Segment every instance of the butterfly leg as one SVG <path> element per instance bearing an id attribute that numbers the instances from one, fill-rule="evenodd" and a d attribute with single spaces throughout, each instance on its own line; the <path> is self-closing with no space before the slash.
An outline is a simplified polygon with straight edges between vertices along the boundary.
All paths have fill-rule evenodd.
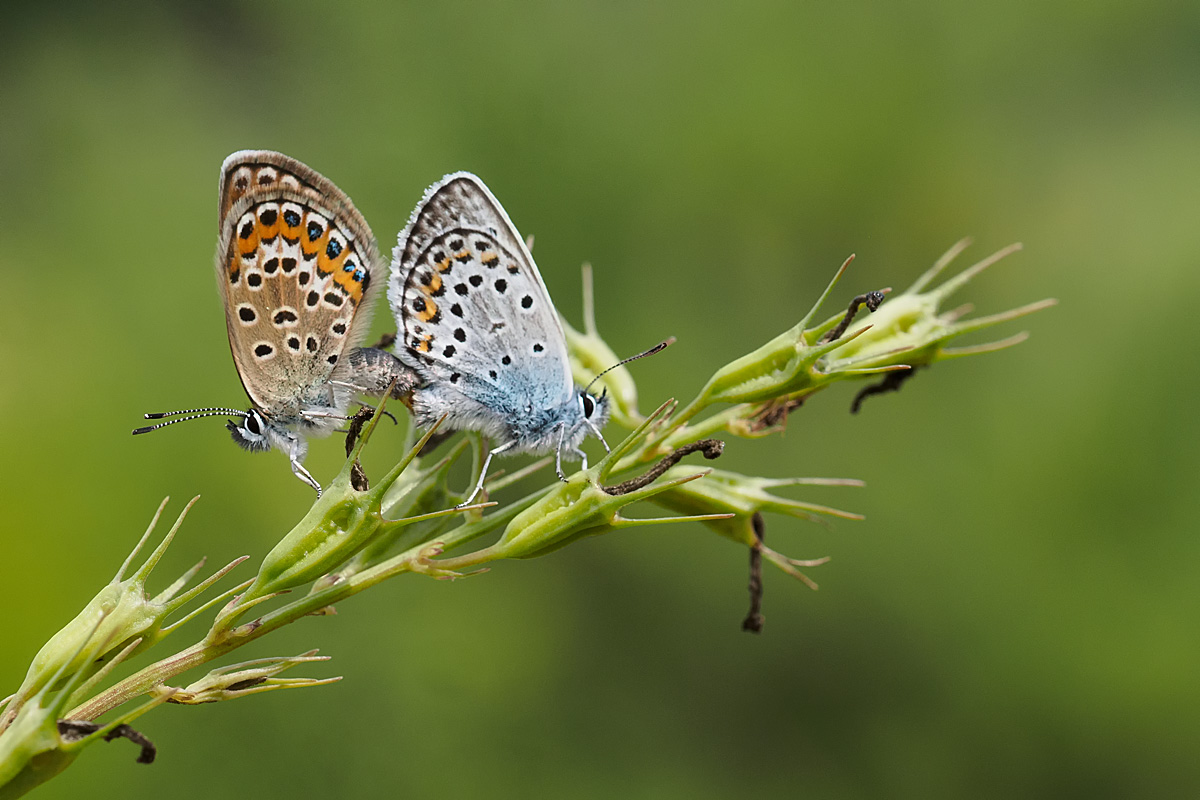
<path id="1" fill-rule="evenodd" d="M 601 442 L 607 453 L 611 452 L 610 448 L 602 434 L 595 424 L 590 421 L 585 419 L 584 422 L 590 430 Z M 585 470 L 586 468 L 586 456 L 585 458 Z"/>
<path id="2" fill-rule="evenodd" d="M 335 419 L 343 421 L 347 421 L 353 419 L 353 417 L 342 414 L 331 412 L 327 412 L 306 410 L 301 412 L 302 416 L 308 419 Z"/>
<path id="3" fill-rule="evenodd" d="M 567 482 L 567 479 L 562 469 L 562 458 L 563 444 L 566 430 L 565 426 L 560 426 L 560 430 L 558 444 L 556 448 L 556 455 L 555 466 L 557 475 L 560 481 Z"/>
<path id="4" fill-rule="evenodd" d="M 460 508 L 469 505 L 483 488 L 484 482 L 488 472 L 488 468 L 493 457 L 504 452 L 514 446 L 515 442 L 508 442 L 493 449 L 489 452 L 484 462 L 476 485 L 470 495 L 461 503 L 455 507 Z"/>
<path id="5" fill-rule="evenodd" d="M 294 474 L 301 480 L 313 488 L 317 492 L 318 500 L 322 493 L 321 487 L 312 476 L 294 456 L 291 460 L 291 467 Z"/>
<path id="6" fill-rule="evenodd" d="M 585 471 L 588 469 L 588 458 L 586 452 L 579 448 L 575 448 L 573 452 L 581 458 L 582 462 L 581 469 Z"/>

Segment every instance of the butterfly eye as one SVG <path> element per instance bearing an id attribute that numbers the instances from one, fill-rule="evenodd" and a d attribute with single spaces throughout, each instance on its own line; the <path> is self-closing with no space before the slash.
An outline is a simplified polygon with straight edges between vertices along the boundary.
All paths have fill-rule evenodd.
<path id="1" fill-rule="evenodd" d="M 258 415 L 253 412 L 246 417 L 245 428 L 253 434 L 258 435 L 263 434 L 258 419 Z"/>
<path id="2" fill-rule="evenodd" d="M 593 415 L 595 408 L 595 404 L 591 397 L 584 392 L 581 396 L 585 418 L 589 418 Z"/>

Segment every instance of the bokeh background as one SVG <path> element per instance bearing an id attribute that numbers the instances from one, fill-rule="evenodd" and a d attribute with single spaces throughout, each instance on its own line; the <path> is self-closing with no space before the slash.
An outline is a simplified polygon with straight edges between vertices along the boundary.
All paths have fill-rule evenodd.
<path id="1" fill-rule="evenodd" d="M 5 4 L 0 67 L 0 342 L 0 568 L 0 696 L 16 688 L 34 651 L 109 578 L 163 496 L 200 496 L 162 575 L 199 559 L 260 558 L 312 501 L 280 456 L 240 453 L 215 419 L 133 439 L 142 411 L 245 402 L 229 356 L 212 270 L 218 164 L 233 149 L 281 149 L 328 175 L 353 197 L 387 251 L 425 186 L 453 169 L 483 175 L 527 234 L 558 307 L 579 323 L 580 262 L 595 264 L 600 329 L 619 353 L 632 353 L 672 333 L 678 345 L 635 370 L 645 407 L 695 392 L 713 369 L 793 324 L 849 252 L 859 255 L 830 310 L 857 291 L 907 284 L 962 235 L 976 238 L 962 266 L 1018 239 L 1027 247 L 982 277 L 961 297 L 987 313 L 1053 295 L 1062 305 L 999 331 L 1034 334 L 1014 351 L 944 364 L 849 416 L 853 386 L 834 387 L 793 415 L 785 437 L 731 444 L 721 466 L 759 474 L 862 477 L 867 489 L 805 489 L 796 496 L 865 513 L 866 522 L 822 526 L 769 519 L 769 543 L 796 557 L 832 556 L 815 594 L 777 571 L 767 571 L 765 633 L 744 634 L 746 552 L 697 526 L 659 527 L 583 542 L 542 560 L 500 564 L 484 577 L 451 583 L 405 576 L 254 645 L 246 658 L 320 649 L 335 659 L 308 674 L 346 676 L 335 686 L 201 707 L 162 707 L 138 725 L 161 749 L 157 764 L 140 767 L 129 744 L 97 745 L 38 796 L 217 797 L 767 797 L 1190 796 L 1200 791 L 1197 377 L 1190 308 L 1200 286 L 1200 7 L 1189 0 L 1128 2 L 684 3 L 126 3 Z M 316 441 L 307 465 L 326 481 L 341 463 L 339 442 Z"/>

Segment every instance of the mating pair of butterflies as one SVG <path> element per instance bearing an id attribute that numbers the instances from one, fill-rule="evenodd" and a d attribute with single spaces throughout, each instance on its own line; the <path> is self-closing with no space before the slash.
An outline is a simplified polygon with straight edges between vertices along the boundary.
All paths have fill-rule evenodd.
<path id="1" fill-rule="evenodd" d="M 445 416 L 444 429 L 479 431 L 496 440 L 469 500 L 481 489 L 491 457 L 505 452 L 583 456 L 579 446 L 588 433 L 598 436 L 608 414 L 607 400 L 573 384 L 564 334 L 556 311 L 529 251 L 504 209 L 478 177 L 464 172 L 448 175 L 427 190 L 399 237 L 387 279 L 387 296 L 398 327 L 397 357 L 380 349 L 358 347 L 367 330 L 382 263 L 371 230 L 350 199 L 326 178 L 293 158 L 271 151 L 241 151 L 228 156 L 221 168 L 218 245 L 215 262 L 235 367 L 253 406 L 247 411 L 213 407 L 145 416 L 166 421 L 132 431 L 140 434 L 178 422 L 214 415 L 237 416 L 226 424 L 235 442 L 251 452 L 279 449 L 289 457 L 294 474 L 321 494 L 321 486 L 303 466 L 308 437 L 327 435 L 342 424 L 353 396 L 382 397 L 391 386 L 396 397 L 409 398 L 417 425 L 426 425 Z"/>

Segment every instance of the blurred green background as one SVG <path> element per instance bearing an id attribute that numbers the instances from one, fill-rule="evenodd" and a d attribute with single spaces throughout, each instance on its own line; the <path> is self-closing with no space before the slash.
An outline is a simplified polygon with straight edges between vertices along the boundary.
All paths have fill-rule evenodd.
<path id="1" fill-rule="evenodd" d="M 859 254 L 830 311 L 856 291 L 907 284 L 960 236 L 976 237 L 961 267 L 1015 240 L 1027 245 L 957 297 L 988 313 L 1053 295 L 1062 305 L 997 332 L 1031 329 L 1033 339 L 1013 351 L 941 365 L 850 417 L 851 386 L 834 387 L 793 415 L 785 437 L 730 444 L 721 466 L 754 474 L 862 477 L 867 489 L 806 489 L 796 496 L 866 513 L 867 520 L 833 527 L 769 519 L 768 543 L 795 557 L 831 556 L 816 593 L 768 569 L 764 635 L 744 634 L 746 552 L 696 526 L 637 529 L 451 584 L 406 576 L 255 644 L 245 658 L 320 649 L 335 659 L 307 674 L 347 676 L 335 686 L 208 706 L 159 708 L 137 726 L 162 748 L 156 765 L 139 766 L 128 743 L 96 746 L 38 796 L 217 797 L 770 797 L 1185 796 L 1200 793 L 1197 570 L 1198 382 L 1188 309 L 1200 286 L 1200 8 L 1193 1 L 986 3 L 343 3 L 130 3 L 6 4 L 0 75 L 0 271 L 8 288 L 0 325 L 2 443 L 0 696 L 16 688 L 35 650 L 109 579 L 162 497 L 202 496 L 165 566 L 264 554 L 313 499 L 279 456 L 240 453 L 216 420 L 131 438 L 142 411 L 245 402 L 229 356 L 212 270 L 219 163 L 237 148 L 278 148 L 329 176 L 357 202 L 386 251 L 427 184 L 458 168 L 481 174 L 527 234 L 558 307 L 579 323 L 579 263 L 595 264 L 600 328 L 618 353 L 633 353 L 673 333 L 680 344 L 635 369 L 645 407 L 694 393 L 713 369 L 794 323 L 848 253 Z M 315 441 L 307 465 L 323 481 L 340 465 L 340 442 Z M 377 446 L 375 468 L 395 456 Z"/>

